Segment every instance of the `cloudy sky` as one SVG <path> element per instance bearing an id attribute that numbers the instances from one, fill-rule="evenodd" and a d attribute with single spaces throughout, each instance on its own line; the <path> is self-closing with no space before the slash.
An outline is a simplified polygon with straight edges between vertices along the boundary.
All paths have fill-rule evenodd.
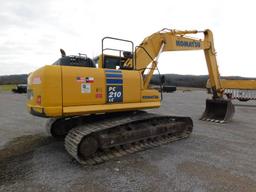
<path id="1" fill-rule="evenodd" d="M 181 1 L 167 0 L 144 1 L 134 0 L 127 1 L 113 0 L 40 0 L 0 0 L 0 75 L 28 73 L 46 64 L 51 64 L 60 57 L 59 48 L 63 48 L 69 54 L 85 53 L 91 57 L 98 55 L 101 50 L 101 39 L 105 36 L 112 36 L 132 40 L 138 45 L 145 37 L 163 28 L 179 29 L 183 30 L 190 29 L 194 29 L 203 30 L 209 28 L 214 32 L 215 46 L 217 53 L 218 64 L 221 75 L 237 75 L 251 77 L 256 77 L 256 72 L 255 52 L 256 40 L 255 36 L 256 30 L 255 22 L 256 14 L 254 2 L 249 0 L 218 1 L 208 0 L 185 0 Z M 207 70 L 204 56 L 202 51 L 193 51 L 191 52 L 169 52 L 161 55 L 159 61 L 160 73 L 196 74 L 207 74 Z"/>

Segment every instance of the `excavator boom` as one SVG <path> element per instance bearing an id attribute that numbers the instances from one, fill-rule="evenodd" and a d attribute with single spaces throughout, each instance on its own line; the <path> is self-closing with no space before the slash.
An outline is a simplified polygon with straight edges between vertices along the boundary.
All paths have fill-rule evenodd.
<path id="1" fill-rule="evenodd" d="M 212 32 L 208 29 L 204 31 L 190 30 L 192 31 L 180 31 L 165 29 L 162 30 L 147 37 L 143 41 L 138 47 L 135 51 L 134 57 L 135 63 L 135 69 L 144 71 L 150 63 L 154 63 L 146 79 L 145 78 L 145 82 L 149 82 L 152 77 L 153 73 L 151 71 L 154 71 L 157 66 L 156 62 L 161 52 L 172 51 L 181 51 L 200 50 L 204 50 L 204 52 L 211 82 L 213 83 L 213 87 L 215 87 L 216 91 L 215 93 L 218 98 L 222 96 L 221 90 L 220 77 L 218 69 L 215 50 L 213 40 L 213 36 Z M 202 32 L 204 35 L 204 39 L 198 39 L 186 36 L 189 35 L 197 34 Z M 132 59 L 129 59 L 125 64 L 125 66 L 132 66 Z M 145 86 L 148 86 L 148 83 L 144 83 Z"/>

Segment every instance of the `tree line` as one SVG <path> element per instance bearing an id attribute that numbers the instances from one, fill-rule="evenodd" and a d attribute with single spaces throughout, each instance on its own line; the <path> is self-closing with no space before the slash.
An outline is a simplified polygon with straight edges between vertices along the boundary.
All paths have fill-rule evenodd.
<path id="1" fill-rule="evenodd" d="M 151 81 L 151 84 L 158 85 L 161 81 L 161 76 L 164 76 L 165 81 L 165 85 L 176 86 L 187 87 L 191 87 L 204 88 L 208 79 L 208 75 L 187 75 L 169 74 L 165 74 L 160 76 L 158 75 L 154 75 Z M 17 75 L 10 75 L 0 76 L 0 85 L 9 84 L 26 84 L 28 75 L 26 74 L 21 74 Z M 221 77 L 224 79 L 256 79 L 256 78 L 246 78 L 238 76 L 229 76 L 227 77 Z"/>

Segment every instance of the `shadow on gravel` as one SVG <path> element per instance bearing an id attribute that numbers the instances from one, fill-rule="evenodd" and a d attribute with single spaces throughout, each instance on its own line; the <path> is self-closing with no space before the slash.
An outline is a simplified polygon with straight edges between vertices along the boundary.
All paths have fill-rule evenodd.
<path id="1" fill-rule="evenodd" d="M 7 158 L 20 155 L 28 152 L 40 146 L 49 144 L 55 141 L 57 141 L 51 137 L 44 136 L 37 134 L 39 135 L 27 135 L 15 138 L 15 139 L 11 141 L 6 145 L 4 147 L 1 151 L 0 149 L 0 159 L 2 163 L 2 160 Z"/>
<path id="2" fill-rule="evenodd" d="M 33 158 L 33 152 L 36 148 L 56 142 L 56 140 L 51 137 L 44 136 L 40 135 L 27 135 L 25 136 L 19 137 L 13 140 L 7 144 L 4 148 L 5 149 L 0 150 L 0 186 L 4 184 L 17 182 L 15 181 L 20 180 L 21 180 L 33 173 L 32 172 L 31 165 L 29 160 Z"/>

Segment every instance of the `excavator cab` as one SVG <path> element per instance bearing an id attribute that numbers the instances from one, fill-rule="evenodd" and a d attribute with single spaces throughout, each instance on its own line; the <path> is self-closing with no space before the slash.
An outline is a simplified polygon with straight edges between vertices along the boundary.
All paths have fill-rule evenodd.
<path id="1" fill-rule="evenodd" d="M 132 41 L 118 38 L 110 37 L 104 37 L 102 40 L 102 51 L 100 56 L 99 56 L 94 59 L 97 64 L 98 64 L 98 68 L 114 69 L 118 69 L 133 70 L 135 66 L 134 65 L 134 44 Z M 124 66 L 128 59 L 132 61 L 132 66 L 130 67 Z M 118 44 L 118 48 L 112 48 L 112 46 L 117 43 Z M 110 43 L 111 47 L 110 49 L 109 45 Z M 122 48 L 120 50 L 120 44 Z"/>

